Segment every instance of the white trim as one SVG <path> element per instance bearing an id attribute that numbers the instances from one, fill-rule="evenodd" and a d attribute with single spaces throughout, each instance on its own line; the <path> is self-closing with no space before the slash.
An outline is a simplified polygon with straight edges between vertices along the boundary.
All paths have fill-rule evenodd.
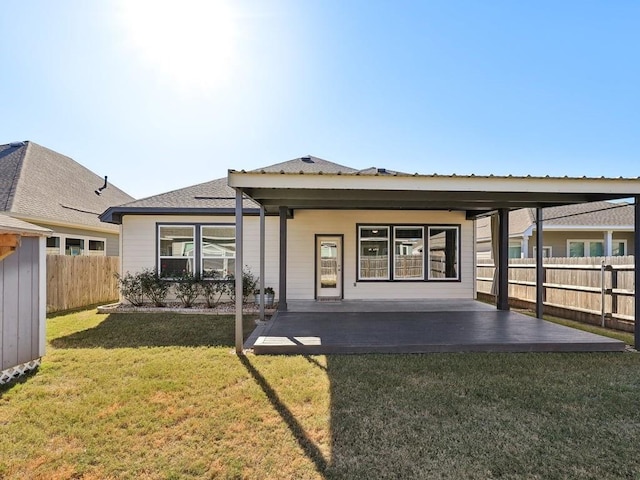
<path id="1" fill-rule="evenodd" d="M 394 225 L 392 229 L 393 235 L 393 243 L 392 241 L 393 255 L 392 265 L 393 271 L 393 277 L 394 281 L 406 281 L 425 280 L 424 264 L 425 266 L 425 248 L 426 244 L 425 237 L 424 227 L 420 225 L 419 226 L 403 225 Z M 399 229 L 408 229 L 419 230 L 421 231 L 422 249 L 422 260 L 421 265 L 422 275 L 419 277 L 402 277 L 398 278 L 396 275 L 396 253 L 395 251 L 398 240 L 396 236 L 396 231 Z"/>
<path id="2" fill-rule="evenodd" d="M 24 215 L 18 213 L 4 212 L 4 214 L 30 223 L 39 224 L 43 224 L 60 227 L 64 227 L 74 229 L 85 230 L 91 232 L 96 232 L 108 234 L 117 234 L 119 230 L 112 228 L 112 224 L 103 223 L 100 225 L 95 226 L 91 225 L 71 223 L 44 217 L 32 217 Z M 117 227 L 117 225 L 113 225 L 113 227 Z"/>
<path id="3" fill-rule="evenodd" d="M 107 239 L 103 237 L 99 237 L 64 233 L 59 233 L 55 232 L 48 237 L 50 238 L 58 238 L 59 240 L 58 255 L 66 255 L 66 250 L 65 245 L 67 239 L 77 239 L 85 242 L 85 248 L 82 249 L 80 255 L 85 256 L 91 255 L 92 250 L 89 249 L 89 241 L 99 241 L 104 243 L 104 250 L 95 250 L 95 252 L 101 252 L 100 254 L 96 254 L 96 256 L 107 256 Z M 49 254 L 54 254 L 53 252 L 49 253 L 48 248 L 56 248 L 54 247 L 46 247 L 45 243 L 45 251 Z"/>
<path id="4" fill-rule="evenodd" d="M 442 192 L 458 191 L 463 192 L 504 192 L 511 193 L 528 192 L 553 193 L 562 192 L 566 194 L 592 192 L 602 192 L 612 196 L 623 195 L 630 196 L 640 194 L 640 185 L 637 179 L 589 178 L 529 177 L 429 175 L 403 175 L 383 176 L 373 175 L 315 173 L 250 172 L 230 170 L 228 174 L 228 185 L 235 188 L 286 189 L 375 190 L 435 191 Z"/>
<path id="5" fill-rule="evenodd" d="M 391 260 L 393 253 L 391 242 L 392 231 L 392 227 L 389 225 L 364 224 L 358 226 L 357 237 L 357 259 L 358 263 L 357 268 L 357 281 L 389 281 L 391 277 Z M 387 273 L 386 277 L 363 277 L 361 269 L 361 249 L 362 237 L 361 233 L 363 228 L 368 229 L 386 229 L 388 233 L 386 238 L 387 246 Z M 373 237 L 364 237 L 373 239 L 373 241 L 381 241 L 385 239 Z"/>
<path id="6" fill-rule="evenodd" d="M 552 246 L 549 246 L 543 245 L 543 258 L 550 258 L 553 256 L 552 253 Z M 535 258 L 537 250 L 537 246 L 533 246 L 533 258 Z M 544 257 L 544 251 L 547 250 L 549 251 L 549 253 L 547 257 Z"/>

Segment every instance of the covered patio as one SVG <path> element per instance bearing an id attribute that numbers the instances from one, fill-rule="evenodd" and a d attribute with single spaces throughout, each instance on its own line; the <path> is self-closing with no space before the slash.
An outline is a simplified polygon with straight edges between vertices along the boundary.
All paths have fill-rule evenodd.
<path id="1" fill-rule="evenodd" d="M 269 324 L 262 327 L 244 345 L 242 335 L 242 284 L 236 283 L 236 352 L 241 355 L 244 348 L 251 348 L 257 353 L 314 353 L 492 351 L 622 351 L 625 347 L 619 342 L 543 321 L 542 249 L 536 250 L 537 286 L 536 318 L 509 311 L 508 284 L 509 210 L 520 208 L 534 208 L 536 213 L 536 244 L 543 245 L 543 208 L 554 206 L 633 197 L 635 201 L 635 284 L 640 283 L 640 182 L 636 179 L 619 178 L 519 177 L 432 175 L 333 173 L 248 172 L 231 170 L 228 177 L 229 185 L 236 189 L 236 278 L 241 278 L 243 262 L 243 199 L 246 194 L 260 205 L 260 278 L 264 278 L 264 219 L 266 213 L 279 214 L 279 260 L 278 311 Z M 466 225 L 481 216 L 495 215 L 496 307 L 482 304 L 470 298 L 475 291 L 467 274 L 454 280 L 466 284 L 469 292 L 461 300 L 454 290 L 442 291 L 449 300 L 424 300 L 421 295 L 392 302 L 380 302 L 370 295 L 362 299 L 353 296 L 365 291 L 367 283 L 351 276 L 347 288 L 332 303 L 309 298 L 302 301 L 288 298 L 288 222 L 295 217 L 297 211 L 340 211 L 388 211 L 460 212 Z M 635 303 L 636 345 L 640 344 L 640 304 Z M 389 291 L 398 292 L 399 282 L 388 281 Z M 468 246 L 472 241 L 467 237 L 466 262 L 472 257 Z M 344 235 L 345 230 L 317 233 Z"/>
<path id="2" fill-rule="evenodd" d="M 489 352 L 621 352 L 626 348 L 623 342 L 559 325 L 512 311 L 496 310 L 493 306 L 472 300 L 438 301 L 391 302 L 387 301 L 351 301 L 329 302 L 302 301 L 290 302 L 287 312 L 277 312 L 271 320 L 259 326 L 245 343 L 244 348 L 253 350 L 254 354 L 340 354 L 375 353 Z"/>

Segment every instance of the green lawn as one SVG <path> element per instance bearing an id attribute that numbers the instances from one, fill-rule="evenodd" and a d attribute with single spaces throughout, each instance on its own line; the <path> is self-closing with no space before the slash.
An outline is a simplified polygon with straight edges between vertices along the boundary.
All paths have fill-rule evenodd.
<path id="1" fill-rule="evenodd" d="M 195 315 L 113 314 L 107 316 L 85 311 L 48 320 L 48 352 L 38 373 L 0 391 L 0 478 L 33 479 L 185 479 L 196 478 L 309 479 L 544 478 L 640 479 L 640 354 L 466 354 L 236 357 L 233 352 L 233 318 Z"/>

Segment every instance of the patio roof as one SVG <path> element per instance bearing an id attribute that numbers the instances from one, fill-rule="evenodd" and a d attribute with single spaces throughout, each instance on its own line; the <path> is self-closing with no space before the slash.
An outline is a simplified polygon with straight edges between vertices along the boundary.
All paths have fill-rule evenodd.
<path id="1" fill-rule="evenodd" d="M 459 210 L 466 211 L 470 218 L 501 208 L 540 208 L 626 198 L 640 195 L 640 180 L 636 178 L 608 178 L 477 176 L 400 174 L 386 175 L 362 173 L 305 173 L 254 171 L 249 172 L 230 170 L 228 174 L 229 186 L 240 189 L 257 202 L 264 206 L 267 212 L 275 212 L 281 207 L 292 209 L 348 209 Z"/>

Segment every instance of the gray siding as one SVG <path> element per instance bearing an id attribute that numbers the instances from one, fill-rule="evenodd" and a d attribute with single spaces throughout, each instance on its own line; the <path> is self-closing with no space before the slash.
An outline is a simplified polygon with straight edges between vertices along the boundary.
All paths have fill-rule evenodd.
<path id="1" fill-rule="evenodd" d="M 34 237 L 22 237 L 21 246 L 13 253 L 0 262 L 0 370 L 4 370 L 30 361 L 39 358 L 40 329 L 39 310 L 39 239 Z"/>

